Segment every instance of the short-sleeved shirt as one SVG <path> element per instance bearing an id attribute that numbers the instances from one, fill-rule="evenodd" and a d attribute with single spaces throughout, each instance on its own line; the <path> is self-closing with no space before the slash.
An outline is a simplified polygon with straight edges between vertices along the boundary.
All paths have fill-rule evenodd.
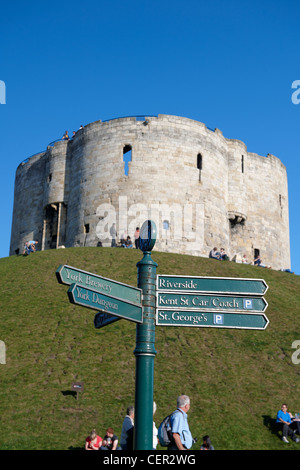
<path id="1" fill-rule="evenodd" d="M 94 445 L 94 447 L 98 448 L 98 450 L 102 442 L 102 438 L 99 436 L 97 436 L 96 441 L 93 445 Z M 86 439 L 87 444 L 88 442 L 88 447 L 91 448 L 92 448 L 91 445 L 91 439 L 89 435 Z"/>
<path id="2" fill-rule="evenodd" d="M 187 415 L 183 410 L 179 409 L 178 409 L 172 414 L 171 419 L 171 427 L 172 433 L 176 433 L 180 435 L 181 443 L 188 449 L 190 449 L 192 445 L 192 436 L 190 431 L 189 428 L 188 422 Z"/>
<path id="3" fill-rule="evenodd" d="M 103 440 L 105 440 L 110 439 L 110 443 L 106 446 L 110 451 L 112 448 L 115 440 L 119 440 L 118 439 L 117 435 L 114 434 L 111 438 L 106 435 L 104 436 Z"/>
<path id="4" fill-rule="evenodd" d="M 291 418 L 289 413 L 288 412 L 284 412 L 281 410 L 279 410 L 277 414 L 277 418 L 276 422 L 280 422 L 280 418 L 285 421 L 289 423 L 291 423 Z"/>

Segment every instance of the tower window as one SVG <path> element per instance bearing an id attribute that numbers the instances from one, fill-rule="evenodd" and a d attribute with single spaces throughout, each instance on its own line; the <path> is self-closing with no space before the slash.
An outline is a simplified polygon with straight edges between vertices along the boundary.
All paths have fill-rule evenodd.
<path id="1" fill-rule="evenodd" d="M 197 156 L 197 167 L 199 171 L 199 181 L 201 181 L 202 164 L 202 155 L 199 153 Z"/>
<path id="2" fill-rule="evenodd" d="M 90 228 L 89 224 L 85 224 L 84 227 L 84 233 L 88 234 L 90 230 Z"/>
<path id="3" fill-rule="evenodd" d="M 242 155 L 241 158 L 241 170 L 243 174 L 244 172 L 244 155 Z"/>
<path id="4" fill-rule="evenodd" d="M 281 194 L 279 194 L 279 201 L 280 211 L 280 215 L 282 218 L 283 210 L 283 199 Z"/>
<path id="5" fill-rule="evenodd" d="M 164 220 L 163 223 L 163 228 L 164 230 L 168 230 L 170 226 L 169 221 L 168 220 Z"/>
<path id="6" fill-rule="evenodd" d="M 131 145 L 125 145 L 123 149 L 123 160 L 125 164 L 124 168 L 125 176 L 127 176 L 129 171 L 129 163 L 132 159 L 132 149 Z"/>

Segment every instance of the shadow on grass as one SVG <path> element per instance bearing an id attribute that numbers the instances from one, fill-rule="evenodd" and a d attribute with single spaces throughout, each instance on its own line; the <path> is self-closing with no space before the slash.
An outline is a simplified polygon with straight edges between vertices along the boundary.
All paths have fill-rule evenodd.
<path id="1" fill-rule="evenodd" d="M 263 424 L 271 431 L 271 433 L 275 435 L 279 438 L 280 438 L 278 424 L 276 423 L 276 419 L 268 415 L 262 415 L 263 420 Z"/>
<path id="2" fill-rule="evenodd" d="M 60 392 L 64 395 L 62 396 L 68 396 L 70 395 L 73 396 L 76 400 L 77 396 L 77 392 L 75 391 L 65 390 L 67 391 L 62 391 Z"/>

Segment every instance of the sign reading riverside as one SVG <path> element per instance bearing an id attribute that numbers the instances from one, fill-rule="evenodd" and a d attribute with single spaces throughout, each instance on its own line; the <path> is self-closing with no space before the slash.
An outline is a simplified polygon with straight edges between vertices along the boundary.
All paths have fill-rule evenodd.
<path id="1" fill-rule="evenodd" d="M 266 328 L 269 322 L 267 318 L 264 314 L 250 313 L 252 314 L 240 313 L 226 313 L 200 312 L 184 310 L 169 310 L 157 309 L 156 325 L 173 326 L 204 327 L 227 328 L 254 329 L 259 329 L 261 330 Z"/>
<path id="2" fill-rule="evenodd" d="M 141 304 L 142 300 L 142 290 L 128 285 L 87 272 L 67 265 L 62 265 L 57 269 L 56 274 L 59 283 L 70 285 L 74 284 L 93 289 L 93 290 L 107 295 L 114 296 L 136 304 Z"/>
<path id="3" fill-rule="evenodd" d="M 176 291 L 212 293 L 216 292 L 218 296 L 223 294 L 260 296 L 265 294 L 268 288 L 267 284 L 262 279 L 232 278 L 202 277 L 187 276 L 167 275 L 157 275 L 157 291 Z"/>
<path id="4" fill-rule="evenodd" d="M 143 309 L 141 305 L 137 305 L 119 298 L 103 294 L 92 289 L 85 288 L 76 284 L 72 284 L 68 290 L 68 294 L 70 302 L 79 305 L 96 310 L 100 310 L 106 313 L 120 317 L 138 323 L 143 323 Z"/>

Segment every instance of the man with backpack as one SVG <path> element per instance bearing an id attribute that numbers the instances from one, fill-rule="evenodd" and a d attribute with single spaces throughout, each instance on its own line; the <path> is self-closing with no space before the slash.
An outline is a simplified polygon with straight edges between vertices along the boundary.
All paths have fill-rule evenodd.
<path id="1" fill-rule="evenodd" d="M 190 449 L 193 443 L 193 439 L 188 425 L 187 413 L 190 408 L 190 398 L 186 395 L 180 395 L 177 400 L 177 408 L 170 416 L 166 417 L 159 427 L 158 434 L 159 439 L 161 445 L 168 447 L 168 450 L 183 450 Z"/>

